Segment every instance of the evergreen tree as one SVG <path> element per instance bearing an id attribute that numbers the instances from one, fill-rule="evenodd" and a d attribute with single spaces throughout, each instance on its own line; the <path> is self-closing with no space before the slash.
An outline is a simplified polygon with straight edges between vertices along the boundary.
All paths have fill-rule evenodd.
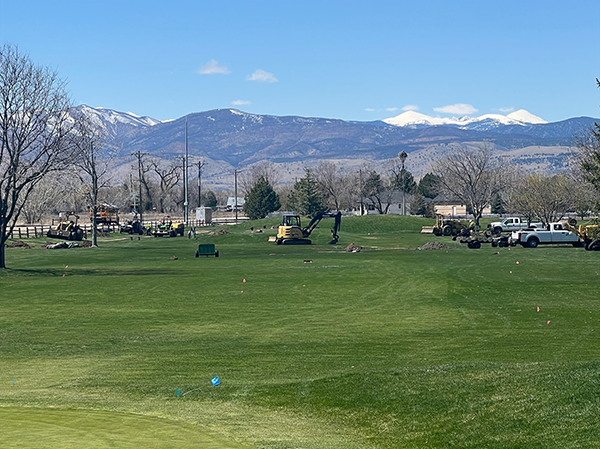
<path id="1" fill-rule="evenodd" d="M 215 193 L 210 190 L 206 192 L 202 192 L 202 203 L 204 207 L 216 208 L 217 204 L 217 199 Z"/>
<path id="2" fill-rule="evenodd" d="M 600 191 L 600 124 L 595 122 L 593 127 L 585 138 L 581 139 L 578 145 L 580 153 L 580 167 L 583 179 L 589 183 L 598 191 Z M 596 79 L 598 88 L 600 88 L 600 80 Z"/>
<path id="3" fill-rule="evenodd" d="M 505 204 L 500 194 L 496 193 L 492 199 L 491 206 L 491 212 L 494 214 L 505 214 L 506 212 Z"/>
<path id="4" fill-rule="evenodd" d="M 411 172 L 405 169 L 401 169 L 396 173 L 394 175 L 392 181 L 392 189 L 410 194 L 414 193 L 417 189 L 417 185 Z"/>
<path id="5" fill-rule="evenodd" d="M 280 207 L 280 202 L 278 196 L 264 176 L 260 176 L 248 193 L 245 198 L 245 202 L 243 206 L 244 213 L 251 219 L 257 219 L 266 217 L 271 212 L 278 210 Z"/>
<path id="6" fill-rule="evenodd" d="M 440 191 L 440 178 L 432 173 L 426 173 L 421 179 L 418 186 L 418 192 L 422 194 L 424 197 L 432 199 L 438 195 Z"/>
<path id="7" fill-rule="evenodd" d="M 299 215 L 313 216 L 319 212 L 323 212 L 327 210 L 324 199 L 317 182 L 309 169 L 305 169 L 306 175 L 296 182 L 293 189 L 288 198 L 288 203 Z"/>

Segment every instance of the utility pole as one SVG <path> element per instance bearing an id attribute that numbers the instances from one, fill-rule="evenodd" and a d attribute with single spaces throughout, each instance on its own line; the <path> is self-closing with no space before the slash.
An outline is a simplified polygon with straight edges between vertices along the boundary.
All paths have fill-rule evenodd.
<path id="1" fill-rule="evenodd" d="M 202 207 L 201 194 L 201 173 L 203 166 L 204 168 L 205 162 L 201 160 L 197 162 L 198 170 L 198 207 Z"/>
<path id="2" fill-rule="evenodd" d="M 188 125 L 186 117 L 185 128 L 185 147 L 184 170 L 183 174 L 184 188 L 184 221 L 187 226 L 189 219 L 188 187 Z"/>
<path id="3" fill-rule="evenodd" d="M 237 179 L 238 169 L 234 170 L 234 187 L 235 203 L 234 207 L 235 211 L 235 222 L 237 225 L 238 221 L 238 208 L 237 195 L 238 197 L 237 188 Z"/>
<path id="4" fill-rule="evenodd" d="M 362 169 L 359 169 L 359 181 L 360 201 L 360 214 L 362 217 L 364 208 L 363 203 L 363 193 L 362 174 Z"/>
<path id="5" fill-rule="evenodd" d="M 406 215 L 405 200 L 405 159 L 406 161 L 408 154 L 404 151 L 403 151 L 398 154 L 398 156 L 401 162 L 402 178 L 402 215 Z"/>

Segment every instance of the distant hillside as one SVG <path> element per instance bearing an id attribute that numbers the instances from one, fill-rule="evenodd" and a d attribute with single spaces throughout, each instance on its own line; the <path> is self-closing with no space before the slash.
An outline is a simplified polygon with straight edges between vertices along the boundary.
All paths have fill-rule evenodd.
<path id="1" fill-rule="evenodd" d="M 422 126 L 418 127 L 396 126 L 380 121 L 372 122 L 351 122 L 333 119 L 250 114 L 233 109 L 221 109 L 191 114 L 173 121 L 160 122 L 147 117 L 139 117 L 106 109 L 94 109 L 82 106 L 83 113 L 92 115 L 95 121 L 106 128 L 108 136 L 121 150 L 123 165 L 132 152 L 141 151 L 166 160 L 183 155 L 185 150 L 185 122 L 188 127 L 188 149 L 192 161 L 202 157 L 206 162 L 206 181 L 225 186 L 230 182 L 228 173 L 235 168 L 240 169 L 262 161 L 272 162 L 282 168 L 284 180 L 290 180 L 302 173 L 302 166 L 315 164 L 324 159 L 334 160 L 342 165 L 355 168 L 365 164 L 383 168 L 388 159 L 395 158 L 400 151 L 408 152 L 407 166 L 417 177 L 426 172 L 431 161 L 461 145 L 488 145 L 507 162 L 521 165 L 526 169 L 554 172 L 565 168 L 569 154 L 569 148 L 575 144 L 574 135 L 590 128 L 595 120 L 586 116 L 553 123 L 525 124 L 501 124 L 485 130 L 467 129 L 453 125 Z"/>

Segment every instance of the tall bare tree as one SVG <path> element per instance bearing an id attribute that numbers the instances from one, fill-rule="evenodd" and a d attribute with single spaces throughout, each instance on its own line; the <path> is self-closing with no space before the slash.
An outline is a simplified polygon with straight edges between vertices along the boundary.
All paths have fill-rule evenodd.
<path id="1" fill-rule="evenodd" d="M 23 208 L 35 186 L 50 172 L 63 169 L 72 161 L 78 150 L 72 144 L 68 137 L 72 126 L 69 114 L 71 104 L 65 89 L 65 83 L 49 68 L 37 66 L 14 46 L 6 45 L 0 47 L 0 268 L 6 268 L 5 251 L 5 243 L 14 228 Z"/>
<path id="2" fill-rule="evenodd" d="M 75 161 L 76 174 L 81 181 L 83 194 L 90 210 L 90 219 L 92 226 L 92 247 L 97 247 L 98 243 L 98 210 L 100 190 L 110 185 L 109 170 L 115 151 L 106 147 L 104 132 L 84 115 L 80 115 L 75 118 L 75 125 L 73 135 L 74 144 L 79 150 L 79 154 Z"/>
<path id="3" fill-rule="evenodd" d="M 165 210 L 165 201 L 170 195 L 174 187 L 179 183 L 183 176 L 183 171 L 178 163 L 175 162 L 167 163 L 157 159 L 152 159 L 149 165 L 159 179 L 159 186 L 160 190 L 159 199 L 159 211 L 164 214 Z"/>
<path id="4" fill-rule="evenodd" d="M 494 159 L 490 148 L 486 146 L 475 148 L 462 147 L 445 156 L 434 164 L 432 173 L 439 177 L 442 189 L 450 196 L 464 204 L 473 215 L 476 224 L 478 225 L 484 209 L 491 204 L 492 197 L 506 186 L 504 180 L 507 172 L 502 170 L 498 161 Z"/>
<path id="5" fill-rule="evenodd" d="M 313 170 L 315 180 L 316 180 L 323 194 L 325 200 L 330 210 L 335 210 L 339 211 L 341 209 L 344 193 L 346 189 L 347 181 L 346 177 L 336 164 L 330 161 L 321 161 Z"/>

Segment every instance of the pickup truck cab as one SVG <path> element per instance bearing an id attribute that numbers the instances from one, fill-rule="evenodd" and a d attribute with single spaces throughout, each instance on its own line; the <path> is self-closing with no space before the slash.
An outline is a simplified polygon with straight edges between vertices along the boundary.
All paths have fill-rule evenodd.
<path id="1" fill-rule="evenodd" d="M 581 243 L 578 235 L 565 228 L 562 223 L 550 223 L 546 229 L 532 229 L 513 231 L 509 243 L 513 246 L 519 244 L 525 247 L 534 248 L 541 244 L 571 244 L 574 246 L 580 246 Z"/>
<path id="2" fill-rule="evenodd" d="M 523 229 L 534 228 L 543 228 L 543 223 L 539 222 L 535 223 L 531 223 L 518 217 L 508 217 L 498 222 L 493 222 L 488 225 L 488 229 L 497 235 L 503 232 L 510 232 L 519 230 Z"/>

